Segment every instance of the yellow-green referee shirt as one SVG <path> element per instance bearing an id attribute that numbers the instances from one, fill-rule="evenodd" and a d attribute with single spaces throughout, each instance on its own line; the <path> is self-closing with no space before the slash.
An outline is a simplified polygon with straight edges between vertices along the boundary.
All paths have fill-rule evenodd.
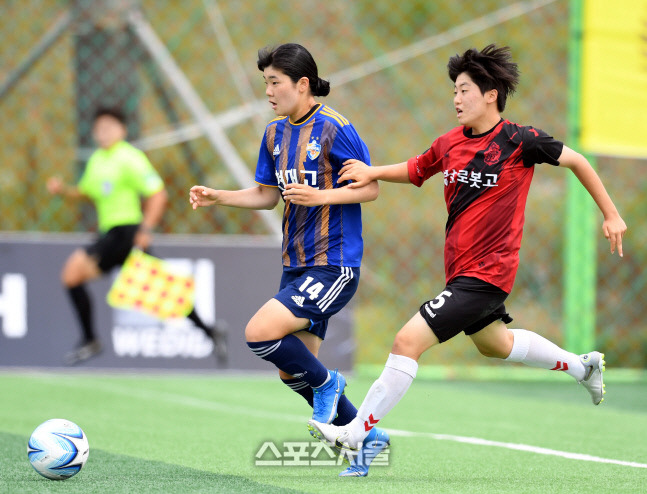
<path id="1" fill-rule="evenodd" d="M 120 141 L 108 149 L 100 148 L 91 155 L 84 172 L 78 184 L 78 189 L 93 201 L 97 210 L 98 226 L 99 230 L 104 233 L 116 226 L 141 223 L 143 216 L 140 198 L 150 196 L 164 188 L 164 183 L 144 153 L 125 141 Z"/>

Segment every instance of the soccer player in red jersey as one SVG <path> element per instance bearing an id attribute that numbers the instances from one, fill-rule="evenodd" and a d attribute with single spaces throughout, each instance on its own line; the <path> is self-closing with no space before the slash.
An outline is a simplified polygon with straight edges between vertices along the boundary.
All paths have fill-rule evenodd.
<path id="1" fill-rule="evenodd" d="M 446 285 L 436 298 L 425 302 L 397 334 L 383 372 L 371 387 L 354 420 L 342 428 L 310 421 L 309 426 L 320 439 L 343 445 L 352 450 L 397 403 L 407 391 L 417 371 L 417 361 L 424 351 L 464 331 L 483 355 L 551 370 L 560 370 L 569 374 L 587 389 L 595 406 L 603 400 L 604 355 L 598 352 L 576 355 L 561 348 L 536 333 L 523 329 L 509 329 L 506 325 L 512 321 L 503 303 L 512 289 L 518 265 L 526 200 L 535 165 L 545 163 L 570 169 L 593 198 L 603 214 L 603 233 L 610 243 L 611 254 L 616 250 L 622 258 L 622 238 L 627 228 L 600 179 L 585 157 L 538 129 L 513 123 L 501 117 L 508 96 L 514 92 L 519 78 L 517 64 L 512 61 L 509 48 L 490 45 L 480 51 L 472 49 L 450 58 L 448 65 L 449 76 L 454 83 L 454 104 L 459 126 L 436 139 L 427 151 L 404 162 L 386 166 L 369 167 L 356 160 L 347 161 L 338 180 L 353 180 L 351 187 L 360 187 L 373 180 L 421 185 L 433 175 L 441 174 L 448 213 L 444 254 L 445 260 Z"/>

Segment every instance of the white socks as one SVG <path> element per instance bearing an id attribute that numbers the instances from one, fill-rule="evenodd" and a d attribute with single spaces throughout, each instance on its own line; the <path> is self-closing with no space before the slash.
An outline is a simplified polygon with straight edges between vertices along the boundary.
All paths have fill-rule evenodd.
<path id="1" fill-rule="evenodd" d="M 384 370 L 378 379 L 373 383 L 357 413 L 356 417 L 346 426 L 350 436 L 350 443 L 357 444 L 361 442 L 375 425 L 397 404 L 407 391 L 416 375 L 419 364 L 413 359 L 401 355 L 389 354 Z M 513 362 L 520 362 L 533 367 L 564 371 L 579 382 L 583 379 L 586 371 L 578 355 L 569 352 L 559 347 L 536 333 L 522 329 L 509 329 L 514 335 L 513 347 L 510 354 L 505 360 Z"/>
<path id="2" fill-rule="evenodd" d="M 400 401 L 410 386 L 417 373 L 418 365 L 414 359 L 401 355 L 389 354 L 385 367 L 380 377 L 373 383 L 357 413 L 356 418 L 347 426 L 353 438 L 358 442 L 362 440 L 377 423 L 381 419 Z"/>
<path id="3" fill-rule="evenodd" d="M 508 329 L 514 334 L 514 341 L 512 351 L 505 361 L 520 362 L 532 367 L 536 367 L 553 370 L 563 371 L 575 378 L 578 382 L 583 379 L 586 371 L 578 355 L 574 354 L 563 349 L 539 335 L 533 332 L 522 329 Z"/>

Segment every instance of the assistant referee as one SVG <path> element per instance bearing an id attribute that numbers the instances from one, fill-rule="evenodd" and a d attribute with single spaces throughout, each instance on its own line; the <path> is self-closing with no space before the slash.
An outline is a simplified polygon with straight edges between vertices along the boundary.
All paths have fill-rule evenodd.
<path id="1" fill-rule="evenodd" d="M 146 251 L 151 244 L 152 232 L 162 217 L 167 201 L 167 195 L 163 181 L 144 153 L 126 141 L 127 129 L 125 118 L 120 110 L 113 108 L 100 108 L 94 113 L 92 135 L 99 147 L 91 156 L 77 185 L 69 185 L 58 177 L 52 177 L 46 182 L 49 193 L 70 198 L 86 198 L 93 202 L 97 213 L 99 236 L 91 245 L 76 250 L 69 256 L 62 269 L 61 280 L 67 290 L 82 331 L 82 339 L 74 350 L 65 356 L 65 362 L 71 366 L 101 353 L 102 346 L 96 335 L 92 314 L 92 304 L 85 283 L 104 275 L 114 268 L 123 264 L 134 246 Z M 207 327 L 193 310 L 187 317 L 213 340 L 220 356 L 224 355 L 224 336 L 221 331 Z"/>

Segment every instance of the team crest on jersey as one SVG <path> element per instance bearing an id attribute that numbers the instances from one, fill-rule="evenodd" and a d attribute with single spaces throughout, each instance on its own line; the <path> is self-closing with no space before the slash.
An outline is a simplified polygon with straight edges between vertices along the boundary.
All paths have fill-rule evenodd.
<path id="1" fill-rule="evenodd" d="M 501 156 L 501 150 L 499 146 L 496 142 L 492 142 L 489 146 L 485 152 L 484 156 L 484 160 L 486 165 L 490 166 L 498 162 Z"/>
<path id="2" fill-rule="evenodd" d="M 273 155 L 275 157 L 279 155 L 280 153 L 280 148 L 278 144 L 274 146 Z"/>
<path id="3" fill-rule="evenodd" d="M 319 155 L 321 150 L 321 146 L 314 138 L 313 140 L 309 142 L 306 148 L 307 153 L 309 158 L 312 160 L 316 159 Z"/>

